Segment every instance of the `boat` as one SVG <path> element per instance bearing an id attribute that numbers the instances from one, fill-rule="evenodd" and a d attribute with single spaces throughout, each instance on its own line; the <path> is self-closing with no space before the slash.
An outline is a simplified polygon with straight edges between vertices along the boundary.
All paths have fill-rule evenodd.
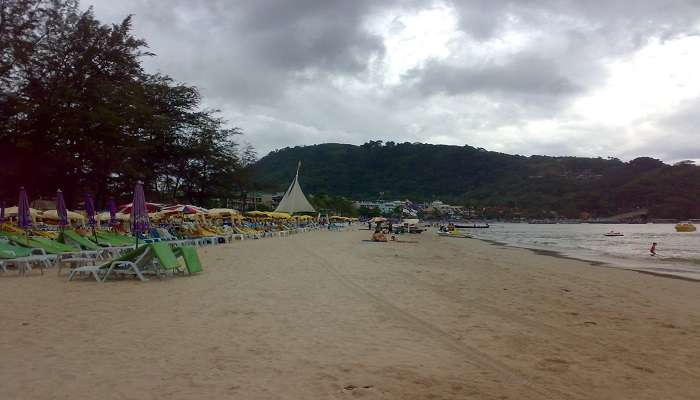
<path id="1" fill-rule="evenodd" d="M 614 231 L 609 231 L 609 232 L 604 234 L 604 236 L 611 237 L 615 237 L 624 236 L 624 234 L 620 232 Z"/>
<path id="2" fill-rule="evenodd" d="M 678 232 L 695 232 L 696 228 L 691 222 L 687 221 L 684 221 L 679 223 L 675 226 L 675 230 Z"/>
<path id="3" fill-rule="evenodd" d="M 474 223 L 472 224 L 466 224 L 468 225 L 460 224 L 454 224 L 454 227 L 458 229 L 481 229 L 488 228 L 491 226 L 487 223 Z"/>
<path id="4" fill-rule="evenodd" d="M 472 236 L 462 233 L 461 232 L 457 230 L 452 230 L 454 231 L 446 231 L 448 232 L 443 231 L 439 231 L 436 233 L 440 236 L 444 237 L 463 238 L 471 238 Z"/>

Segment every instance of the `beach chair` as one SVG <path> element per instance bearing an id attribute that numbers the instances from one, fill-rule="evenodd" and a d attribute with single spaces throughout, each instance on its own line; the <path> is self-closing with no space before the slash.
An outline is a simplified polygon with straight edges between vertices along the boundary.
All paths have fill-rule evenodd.
<path id="1" fill-rule="evenodd" d="M 40 248 L 49 254 L 57 255 L 65 253 L 76 253 L 81 251 L 78 248 L 60 243 L 54 240 L 42 237 L 31 236 L 29 237 L 3 232 L 2 235 L 8 238 L 13 243 L 18 246 L 30 248 Z"/>
<path id="2" fill-rule="evenodd" d="M 14 246 L 6 242 L 0 242 L 0 269 L 6 273 L 8 266 L 12 265 L 16 266 L 21 276 L 32 272 L 32 266 L 38 265 L 40 268 L 42 276 L 45 269 L 51 267 L 54 262 L 51 256 L 47 255 L 43 249 L 34 249 L 17 246 Z"/>
<path id="3" fill-rule="evenodd" d="M 186 268 L 189 275 L 196 273 L 202 272 L 203 270 L 198 254 L 195 248 L 191 246 L 183 246 L 174 249 L 174 253 L 176 257 L 182 257 L 185 262 Z"/>
<path id="4" fill-rule="evenodd" d="M 96 251 L 101 250 L 101 247 L 96 243 L 84 237 L 74 230 L 65 230 L 59 234 L 58 241 L 64 244 L 78 246 L 84 250 L 91 250 Z"/>
<path id="5" fill-rule="evenodd" d="M 181 267 L 173 250 L 167 242 L 160 242 L 149 245 L 153 254 L 153 259 L 151 271 L 160 277 L 164 273 L 176 270 Z"/>
<path id="6" fill-rule="evenodd" d="M 153 273 L 160 277 L 169 271 L 178 269 L 180 265 L 168 243 L 162 242 L 146 244 L 114 260 L 99 265 L 85 266 L 76 268 L 71 271 L 68 280 L 72 280 L 76 275 L 83 274 L 87 274 L 92 276 L 99 282 L 105 282 L 112 274 L 136 276 L 142 281 L 147 281 L 144 275 L 148 273 Z"/>
<path id="7" fill-rule="evenodd" d="M 97 244 L 108 244 L 114 247 L 134 247 L 135 243 L 135 238 L 129 236 L 123 235 L 108 231 L 96 231 Z M 88 238 L 91 240 L 94 240 L 93 236 Z"/>
<path id="8" fill-rule="evenodd" d="M 147 280 L 143 275 L 139 267 L 143 265 L 146 261 L 149 245 L 143 245 L 123 255 L 118 258 L 102 264 L 77 267 L 71 270 L 68 279 L 70 282 L 75 277 L 79 275 L 85 274 L 93 276 L 97 282 L 103 282 L 112 273 L 124 275 L 136 275 L 142 282 Z"/>

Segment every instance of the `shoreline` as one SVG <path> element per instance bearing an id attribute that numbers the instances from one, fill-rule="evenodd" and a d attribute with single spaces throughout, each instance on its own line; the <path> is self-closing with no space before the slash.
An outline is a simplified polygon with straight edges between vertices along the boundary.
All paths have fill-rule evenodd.
<path id="1" fill-rule="evenodd" d="M 658 277 L 695 282 L 700 282 L 700 272 L 696 273 L 699 277 L 693 277 L 679 274 L 686 272 L 681 270 L 656 271 L 630 266 L 623 265 L 622 263 L 615 265 L 615 261 L 604 261 L 594 260 L 568 255 L 558 250 L 551 250 L 538 248 L 528 247 L 524 245 L 516 244 L 512 244 L 495 240 L 475 237 L 470 238 L 475 239 L 497 246 L 521 249 L 527 250 L 538 255 L 553 257 L 561 259 L 571 260 L 583 262 L 595 267 L 609 268 L 613 269 L 633 271 L 639 273 L 651 275 Z"/>

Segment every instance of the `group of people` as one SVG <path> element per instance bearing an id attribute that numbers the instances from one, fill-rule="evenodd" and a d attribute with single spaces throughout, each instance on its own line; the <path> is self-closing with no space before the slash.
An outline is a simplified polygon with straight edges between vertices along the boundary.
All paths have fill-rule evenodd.
<path id="1" fill-rule="evenodd" d="M 397 241 L 396 235 L 393 235 L 393 227 L 390 221 L 386 229 L 382 228 L 381 222 L 377 222 L 374 231 L 372 235 L 372 241 L 379 242 Z M 390 239 L 387 238 L 387 234 L 390 234 Z M 369 224 L 371 230 L 371 221 Z"/>

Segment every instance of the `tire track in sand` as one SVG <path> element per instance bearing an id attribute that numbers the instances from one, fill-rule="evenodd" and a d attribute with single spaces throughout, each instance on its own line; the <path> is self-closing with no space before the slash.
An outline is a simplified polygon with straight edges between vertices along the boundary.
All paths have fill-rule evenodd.
<path id="1" fill-rule="evenodd" d="M 468 363 L 479 368 L 486 368 L 502 374 L 502 380 L 516 383 L 533 394 L 535 399 L 562 399 L 571 397 L 567 394 L 550 388 L 543 388 L 532 383 L 527 375 L 495 358 L 488 355 L 462 342 L 443 330 L 411 313 L 400 308 L 384 298 L 369 291 L 343 274 L 324 257 L 308 248 L 303 248 L 308 254 L 318 259 L 326 270 L 333 275 L 345 286 L 357 294 L 369 299 L 380 309 L 394 318 L 400 320 L 428 337 L 437 341 L 444 346 L 464 356 Z"/>

